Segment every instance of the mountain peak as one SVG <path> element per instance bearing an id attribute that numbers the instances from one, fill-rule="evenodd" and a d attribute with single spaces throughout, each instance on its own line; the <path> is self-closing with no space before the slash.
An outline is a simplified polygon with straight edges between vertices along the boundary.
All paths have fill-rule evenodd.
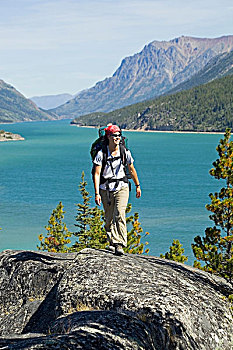
<path id="1" fill-rule="evenodd" d="M 55 112 L 64 117 L 72 117 L 97 111 L 107 112 L 127 105 L 135 103 L 158 96 L 168 91 L 188 79 L 199 71 L 214 57 L 220 54 L 233 50 L 233 35 L 216 38 L 197 38 L 189 36 L 183 36 L 167 41 L 153 41 L 145 46 L 140 52 L 123 59 L 119 67 L 111 77 L 97 83 L 94 87 L 82 92 L 64 105 L 55 109 Z"/>

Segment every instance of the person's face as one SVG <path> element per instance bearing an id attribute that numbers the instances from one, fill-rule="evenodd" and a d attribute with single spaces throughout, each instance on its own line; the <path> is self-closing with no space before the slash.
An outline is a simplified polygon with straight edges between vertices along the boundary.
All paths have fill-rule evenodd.
<path id="1" fill-rule="evenodd" d="M 121 140 L 121 133 L 119 132 L 115 132 L 115 133 L 110 135 L 109 138 L 109 142 L 113 143 L 115 145 L 119 145 L 119 144 Z"/>

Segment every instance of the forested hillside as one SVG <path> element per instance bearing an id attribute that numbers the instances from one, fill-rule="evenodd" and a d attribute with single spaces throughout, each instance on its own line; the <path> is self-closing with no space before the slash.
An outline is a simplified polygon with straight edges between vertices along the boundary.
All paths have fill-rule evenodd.
<path id="1" fill-rule="evenodd" d="M 34 104 L 31 100 L 27 99 L 12 86 L 6 83 L 2 80 L 0 80 L 0 123 L 7 123 L 24 121 L 45 120 L 51 120 L 59 118 L 53 113 L 47 112 L 40 109 Z"/>
<path id="2" fill-rule="evenodd" d="M 102 113 L 95 113 L 77 118 L 72 122 L 81 125 L 91 125 L 93 126 L 104 125 L 110 122 L 119 124 L 123 128 L 127 129 L 185 131 L 224 131 L 226 127 L 233 128 L 233 99 L 232 95 L 233 79 L 233 75 L 229 75 L 206 84 L 195 87 L 189 90 L 176 93 L 172 95 L 166 96 L 125 107 L 106 114 Z"/>

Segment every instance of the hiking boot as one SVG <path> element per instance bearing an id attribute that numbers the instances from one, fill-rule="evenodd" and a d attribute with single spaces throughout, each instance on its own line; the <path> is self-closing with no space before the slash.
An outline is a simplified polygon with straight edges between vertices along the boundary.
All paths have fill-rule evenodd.
<path id="1" fill-rule="evenodd" d="M 115 247 L 111 245 L 110 245 L 106 247 L 107 250 L 113 252 L 115 252 Z"/>
<path id="2" fill-rule="evenodd" d="M 123 248 L 121 244 L 115 244 L 115 254 L 119 256 L 123 255 L 124 253 Z"/>

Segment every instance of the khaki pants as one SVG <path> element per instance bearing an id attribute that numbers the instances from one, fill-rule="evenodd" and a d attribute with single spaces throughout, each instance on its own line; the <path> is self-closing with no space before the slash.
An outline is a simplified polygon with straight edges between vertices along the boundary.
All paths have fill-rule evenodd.
<path id="1" fill-rule="evenodd" d="M 121 188 L 119 191 L 111 191 L 109 192 L 111 204 L 108 204 L 107 190 L 100 190 L 100 193 L 105 213 L 105 218 L 106 222 L 105 226 L 108 238 L 110 245 L 119 244 L 123 245 L 125 248 L 127 245 L 127 231 L 125 213 L 128 201 L 129 195 L 129 186 Z"/>

